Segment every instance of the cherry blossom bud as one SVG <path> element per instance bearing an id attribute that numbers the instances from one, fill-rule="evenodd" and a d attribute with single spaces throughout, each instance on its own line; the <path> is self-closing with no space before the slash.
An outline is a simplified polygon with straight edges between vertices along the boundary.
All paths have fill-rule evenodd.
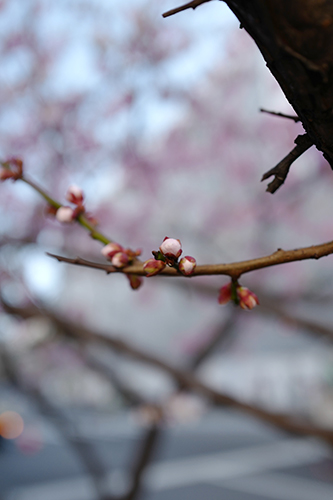
<path id="1" fill-rule="evenodd" d="M 169 238 L 170 237 L 165 237 L 159 249 L 162 253 L 162 254 L 168 258 L 174 258 L 178 259 L 182 252 L 182 248 L 181 243 L 179 239 Z"/>
<path id="2" fill-rule="evenodd" d="M 124 250 L 122 246 L 117 243 L 113 243 L 113 242 L 108 244 L 102 248 L 101 252 L 105 258 L 106 257 L 109 261 L 116 253 L 120 252 L 123 252 Z"/>
<path id="3" fill-rule="evenodd" d="M 185 256 L 180 260 L 179 265 L 179 271 L 183 274 L 187 276 L 191 275 L 194 271 L 196 266 L 196 259 L 190 256 Z"/>
<path id="4" fill-rule="evenodd" d="M 0 169 L 0 181 L 2 181 L 6 180 L 10 178 L 14 180 L 14 181 L 18 179 L 22 178 L 23 172 L 23 162 L 20 158 L 16 157 L 11 157 L 5 161 L 0 163 L 2 166 Z"/>
<path id="5" fill-rule="evenodd" d="M 149 259 L 144 263 L 143 268 L 148 278 L 149 277 L 154 276 L 160 272 L 165 268 L 166 264 L 165 262 L 158 260 L 153 259 Z"/>
<path id="6" fill-rule="evenodd" d="M 218 300 L 219 304 L 223 305 L 229 302 L 232 298 L 232 283 L 230 282 L 226 285 L 222 286 L 219 292 L 219 295 Z"/>
<path id="7" fill-rule="evenodd" d="M 111 263 L 114 267 L 118 268 L 122 268 L 129 264 L 129 258 L 127 254 L 124 252 L 116 252 L 111 259 Z"/>
<path id="8" fill-rule="evenodd" d="M 7 168 L 1 167 L 0 170 L 0 181 L 3 181 L 13 177 L 13 175 L 11 171 Z"/>
<path id="9" fill-rule="evenodd" d="M 59 208 L 56 213 L 56 217 L 58 221 L 68 223 L 73 221 L 74 217 L 74 212 L 72 208 L 65 206 L 63 206 Z"/>
<path id="10" fill-rule="evenodd" d="M 79 187 L 75 185 L 71 185 L 68 189 L 66 196 L 66 199 L 70 202 L 74 204 L 79 205 L 83 203 L 84 196 L 83 195 L 83 191 Z"/>
<path id="11" fill-rule="evenodd" d="M 138 289 L 142 284 L 142 278 L 137 275 L 127 274 L 126 275 L 129 280 L 131 288 L 134 290 Z"/>
<path id="12" fill-rule="evenodd" d="M 239 304 L 242 309 L 246 310 L 250 310 L 254 308 L 255 306 L 259 304 L 259 301 L 256 295 L 246 287 L 238 286 L 237 289 L 237 293 L 239 300 Z"/>
<path id="13" fill-rule="evenodd" d="M 44 212 L 46 216 L 51 216 L 55 217 L 58 209 L 57 210 L 54 206 L 50 205 L 47 205 Z"/>

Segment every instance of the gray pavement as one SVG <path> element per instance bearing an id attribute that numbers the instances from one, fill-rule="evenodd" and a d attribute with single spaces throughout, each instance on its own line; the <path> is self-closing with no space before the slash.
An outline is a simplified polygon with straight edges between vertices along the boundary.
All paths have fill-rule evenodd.
<path id="1" fill-rule="evenodd" d="M 290 437 L 252 419 L 230 410 L 220 410 L 209 413 L 199 421 L 165 428 L 162 433 L 154 459 L 145 472 L 141 500 L 201 500 L 205 498 L 235 500 L 333 500 L 333 457 L 330 447 L 314 439 Z M 95 500 L 93 484 L 76 455 L 50 427 L 46 433 L 43 448 L 33 456 L 25 455 L 10 441 L 0 453 L 0 482 L 1 500 Z M 74 414 L 73 438 L 89 440 L 105 465 L 107 472 L 104 483 L 105 491 L 117 495 L 124 493 L 129 484 L 129 466 L 145 431 L 126 413 L 115 416 L 81 413 Z"/>

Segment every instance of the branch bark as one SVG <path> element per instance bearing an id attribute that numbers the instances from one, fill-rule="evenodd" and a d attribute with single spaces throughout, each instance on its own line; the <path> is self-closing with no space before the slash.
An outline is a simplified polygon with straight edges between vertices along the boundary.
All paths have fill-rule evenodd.
<path id="1" fill-rule="evenodd" d="M 224 0 L 240 21 L 241 25 L 255 41 L 265 60 L 267 65 L 303 124 L 305 130 L 313 142 L 333 168 L 333 94 L 332 90 L 333 82 L 333 2 L 328 0 Z"/>
<path id="2" fill-rule="evenodd" d="M 266 256 L 253 259 L 226 264 L 222 264 L 201 265 L 197 266 L 190 278 L 197 276 L 210 275 L 227 275 L 234 279 L 238 279 L 243 274 L 253 271 L 282 264 L 304 260 L 313 259 L 318 259 L 333 253 L 333 240 L 322 244 L 291 250 L 284 250 L 280 248 L 275 252 Z M 133 274 L 141 276 L 147 276 L 143 269 L 143 263 L 137 263 L 121 269 L 117 269 L 109 264 L 102 264 L 88 261 L 79 257 L 73 259 L 49 253 L 46 254 L 56 259 L 60 262 L 64 262 L 80 266 L 89 267 L 105 271 L 108 274 L 119 272 L 127 274 Z M 167 266 L 158 274 L 173 277 L 185 277 L 172 268 Z"/>

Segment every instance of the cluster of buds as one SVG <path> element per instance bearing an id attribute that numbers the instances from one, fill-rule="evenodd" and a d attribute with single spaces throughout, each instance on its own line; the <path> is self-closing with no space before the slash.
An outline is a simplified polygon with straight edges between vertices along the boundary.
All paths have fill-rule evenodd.
<path id="1" fill-rule="evenodd" d="M 85 212 L 83 191 L 77 185 L 73 185 L 68 188 L 66 195 L 66 200 L 75 205 L 75 208 L 67 206 L 62 206 L 56 210 L 56 217 L 58 221 L 68 223 L 72 222 L 81 214 Z"/>
<path id="2" fill-rule="evenodd" d="M 0 163 L 0 181 L 4 181 L 8 179 L 13 179 L 11 180 L 15 181 L 19 179 L 22 178 L 23 172 L 23 162 L 20 158 L 14 157 L 12 157 L 3 162 Z"/>
<path id="3" fill-rule="evenodd" d="M 155 259 L 150 259 L 145 262 L 143 268 L 147 276 L 150 277 L 160 273 L 167 265 L 176 269 L 184 275 L 189 276 L 193 274 L 196 266 L 196 260 L 190 256 L 185 256 L 179 260 L 179 258 L 182 253 L 182 246 L 179 239 L 165 237 L 158 251 L 153 251 L 152 253 Z"/>
<path id="4" fill-rule="evenodd" d="M 238 305 L 245 310 L 250 310 L 260 303 L 259 302 L 258 298 L 252 291 L 247 288 L 242 286 L 236 281 L 232 281 L 221 288 L 219 292 L 218 302 L 223 305 L 231 301 Z"/>
<path id="5" fill-rule="evenodd" d="M 119 244 L 112 242 L 103 247 L 101 251 L 104 257 L 111 261 L 111 263 L 115 268 L 120 269 L 125 267 L 131 264 L 135 258 L 141 254 L 141 249 L 134 251 L 130 249 L 126 249 Z"/>

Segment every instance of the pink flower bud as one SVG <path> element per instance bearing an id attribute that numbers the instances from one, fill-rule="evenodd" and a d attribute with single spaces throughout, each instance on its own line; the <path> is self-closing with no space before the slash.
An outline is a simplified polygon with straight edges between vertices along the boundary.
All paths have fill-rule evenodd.
<path id="1" fill-rule="evenodd" d="M 142 278 L 137 275 L 127 274 L 126 275 L 129 280 L 131 288 L 134 290 L 138 289 L 142 284 Z"/>
<path id="2" fill-rule="evenodd" d="M 11 177 L 14 181 L 19 179 L 22 178 L 23 172 L 23 160 L 17 157 L 12 157 L 5 160 L 7 161 L 1 162 L 3 169 L 1 169 L 0 178 L 0 180 L 5 180 Z"/>
<path id="3" fill-rule="evenodd" d="M 66 199 L 70 202 L 77 205 L 82 204 L 84 199 L 83 192 L 79 187 L 75 185 L 71 185 L 67 190 Z"/>
<path id="4" fill-rule="evenodd" d="M 163 255 L 169 258 L 174 258 L 178 259 L 182 252 L 182 248 L 181 243 L 179 239 L 169 238 L 170 237 L 165 237 L 159 249 Z"/>
<path id="5" fill-rule="evenodd" d="M 219 295 L 218 300 L 219 304 L 223 305 L 227 303 L 231 300 L 232 296 L 232 283 L 230 282 L 226 285 L 222 286 L 219 292 Z"/>
<path id="6" fill-rule="evenodd" d="M 239 300 L 239 304 L 242 309 L 249 310 L 253 309 L 255 306 L 259 304 L 259 301 L 256 295 L 246 287 L 238 286 L 237 289 L 237 293 Z"/>
<path id="7" fill-rule="evenodd" d="M 13 177 L 13 173 L 7 168 L 1 167 L 0 170 L 0 181 L 3 181 Z"/>
<path id="8" fill-rule="evenodd" d="M 63 222 L 68 223 L 73 221 L 74 217 L 74 212 L 72 208 L 65 206 L 63 206 L 59 208 L 56 213 L 56 217 L 59 222 Z"/>
<path id="9" fill-rule="evenodd" d="M 149 277 L 154 276 L 160 272 L 165 268 L 166 264 L 165 262 L 158 260 L 153 259 L 149 259 L 144 263 L 143 268 L 148 278 Z"/>
<path id="10" fill-rule="evenodd" d="M 129 262 L 129 259 L 127 254 L 123 252 L 117 252 L 119 253 L 115 253 L 111 259 L 111 263 L 114 267 L 118 268 L 122 268 L 126 266 Z"/>
<path id="11" fill-rule="evenodd" d="M 196 259 L 190 256 L 185 256 L 180 260 L 179 265 L 179 271 L 183 274 L 187 276 L 192 275 L 196 267 Z"/>
<path id="12" fill-rule="evenodd" d="M 125 251 L 124 250 L 123 247 L 117 243 L 110 243 L 108 244 L 102 248 L 101 252 L 103 255 L 105 257 L 110 260 L 116 253 Z"/>

